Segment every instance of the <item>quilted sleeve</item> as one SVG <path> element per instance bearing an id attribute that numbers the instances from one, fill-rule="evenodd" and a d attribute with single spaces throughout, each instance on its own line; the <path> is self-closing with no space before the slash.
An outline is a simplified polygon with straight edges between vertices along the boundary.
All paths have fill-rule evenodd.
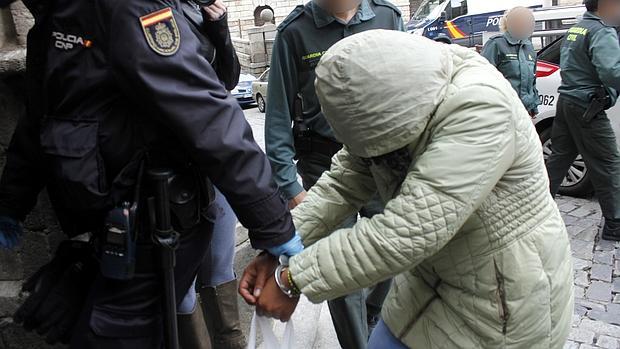
<path id="1" fill-rule="evenodd" d="M 304 201 L 292 211 L 294 222 L 297 229 L 301 236 L 305 246 L 309 246 L 335 230 L 345 219 L 359 211 L 363 205 L 367 203 L 377 191 L 374 181 L 367 167 L 361 159 L 348 153 L 346 147 L 333 157 L 330 171 L 325 172 L 316 184 L 312 187 Z"/>
<path id="2" fill-rule="evenodd" d="M 448 243 L 491 191 L 514 161 L 515 155 L 515 133 L 511 115 L 517 110 L 510 105 L 515 101 L 488 86 L 466 87 L 442 104 L 433 118 L 438 121 L 432 126 L 435 131 L 426 150 L 417 160 L 407 177 L 398 195 L 388 203 L 383 214 L 376 215 L 370 219 L 361 219 L 352 229 L 342 229 L 319 241 L 299 255 L 291 258 L 291 272 L 295 282 L 311 301 L 317 302 L 338 297 L 409 270 L 437 252 Z"/>

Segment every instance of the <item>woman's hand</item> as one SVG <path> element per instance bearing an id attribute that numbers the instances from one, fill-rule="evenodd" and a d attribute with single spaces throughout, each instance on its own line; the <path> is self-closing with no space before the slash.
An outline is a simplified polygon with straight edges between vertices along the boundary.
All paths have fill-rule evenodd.
<path id="1" fill-rule="evenodd" d="M 204 14 L 206 15 L 206 19 L 210 21 L 217 21 L 221 19 L 226 13 L 227 12 L 227 8 L 223 1 L 224 0 L 216 0 L 214 3 L 208 6 L 203 7 Z"/>

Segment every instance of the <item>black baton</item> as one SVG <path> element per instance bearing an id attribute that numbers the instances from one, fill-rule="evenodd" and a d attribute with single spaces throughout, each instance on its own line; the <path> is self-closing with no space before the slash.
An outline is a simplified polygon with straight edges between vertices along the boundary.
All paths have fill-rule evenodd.
<path id="1" fill-rule="evenodd" d="M 175 251 L 178 245 L 178 233 L 173 230 L 171 223 L 169 195 L 169 179 L 173 173 L 169 170 L 165 169 L 153 169 L 148 172 L 149 176 L 152 181 L 155 195 L 154 202 L 151 201 L 150 209 L 154 211 L 155 225 L 153 232 L 153 240 L 160 246 L 161 258 L 161 265 L 163 273 L 165 334 L 166 349 L 179 349 L 178 337 L 177 314 L 175 288 L 174 268 L 175 264 Z"/>

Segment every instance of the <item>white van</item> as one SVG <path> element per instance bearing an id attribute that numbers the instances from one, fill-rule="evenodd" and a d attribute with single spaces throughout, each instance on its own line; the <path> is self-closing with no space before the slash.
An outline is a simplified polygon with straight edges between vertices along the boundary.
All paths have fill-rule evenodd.
<path id="1" fill-rule="evenodd" d="M 498 32 L 500 19 L 507 10 L 517 6 L 524 6 L 532 8 L 540 8 L 551 5 L 551 0 L 424 0 L 407 25 L 407 30 L 412 33 L 424 36 L 434 40 L 446 43 L 454 43 L 469 47 L 482 44 L 484 32 Z"/>

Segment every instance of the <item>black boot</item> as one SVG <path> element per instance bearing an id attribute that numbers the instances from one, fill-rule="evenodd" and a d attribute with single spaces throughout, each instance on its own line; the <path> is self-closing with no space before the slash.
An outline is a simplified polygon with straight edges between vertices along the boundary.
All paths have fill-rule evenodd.
<path id="1" fill-rule="evenodd" d="M 205 315 L 206 322 L 212 337 L 212 341 L 214 348 L 221 349 L 246 349 L 246 340 L 241 330 L 237 299 L 237 280 L 232 281 L 215 287 L 203 287 L 200 291 L 200 296 Z"/>
<path id="2" fill-rule="evenodd" d="M 606 240 L 615 241 L 620 241 L 620 221 L 616 220 L 611 220 L 605 219 L 605 222 L 602 233 L 602 239 Z"/>

